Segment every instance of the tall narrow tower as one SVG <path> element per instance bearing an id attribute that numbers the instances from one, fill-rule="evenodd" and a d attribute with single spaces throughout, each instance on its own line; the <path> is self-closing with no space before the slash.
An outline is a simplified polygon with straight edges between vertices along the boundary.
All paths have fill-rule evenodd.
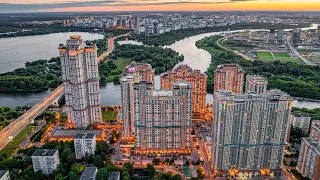
<path id="1" fill-rule="evenodd" d="M 242 69 L 242 67 L 236 64 L 222 64 L 217 66 L 217 68 L 214 73 L 214 91 L 220 90 L 224 90 L 231 91 L 236 94 L 242 93 L 243 91 L 244 76 L 245 72 Z"/>
<path id="2" fill-rule="evenodd" d="M 68 123 L 75 124 L 77 128 L 84 128 L 93 123 L 100 123 L 102 119 L 101 110 L 100 90 L 99 81 L 99 77 L 97 57 L 97 47 L 94 45 L 86 46 L 84 42 L 81 38 L 81 36 L 71 36 L 67 41 L 67 45 L 59 44 L 59 50 L 61 62 L 63 84 L 65 88 L 64 92 L 65 96 L 65 102 L 66 106 L 65 110 L 68 115 Z"/>

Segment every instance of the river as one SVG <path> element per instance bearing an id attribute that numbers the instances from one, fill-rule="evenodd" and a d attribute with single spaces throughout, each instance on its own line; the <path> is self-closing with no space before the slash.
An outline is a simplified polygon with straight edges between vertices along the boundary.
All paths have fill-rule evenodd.
<path id="1" fill-rule="evenodd" d="M 0 73 L 8 72 L 20 67 L 24 66 L 25 62 L 32 61 L 40 59 L 49 59 L 55 57 L 59 55 L 58 50 L 58 45 L 62 43 L 65 44 L 67 39 L 72 35 L 79 35 L 85 40 L 89 40 L 102 39 L 105 35 L 80 32 L 71 32 L 69 33 L 57 33 L 44 35 L 30 36 L 24 36 L 8 38 L 0 38 Z"/>
<path id="2" fill-rule="evenodd" d="M 204 38 L 210 36 L 218 34 L 218 31 L 213 33 L 207 33 L 194 36 L 178 41 L 171 45 L 166 47 L 173 49 L 178 52 L 184 56 L 184 60 L 181 64 L 188 64 L 193 68 L 201 70 L 203 72 L 205 72 L 209 66 L 211 59 L 211 54 L 204 50 L 199 49 L 195 46 L 195 42 Z M 6 105 L 12 107 L 24 105 L 29 105 L 31 106 L 38 102 L 45 96 L 50 92 L 48 91 L 45 92 L 37 93 L 0 94 L 0 106 Z M 121 104 L 120 86 L 112 83 L 108 83 L 107 85 L 101 87 L 101 105 L 117 105 Z M 54 42 L 52 42 L 51 48 L 45 50 L 49 52 L 54 54 L 49 57 L 57 56 L 57 50 L 56 48 L 59 43 L 63 43 L 71 34 L 82 34 L 80 33 L 68 33 L 63 37 L 61 37 L 62 32 L 57 34 L 50 34 L 50 36 Z M 299 101 L 294 101 L 294 107 L 316 108 L 320 108 L 320 103 Z M 33 40 L 32 41 L 40 44 L 48 40 L 42 36 L 31 36 Z M 155 80 L 155 88 L 159 90 L 160 82 L 160 77 L 156 75 Z M 120 41 L 119 44 L 136 44 L 141 45 L 141 43 L 134 41 Z M 213 99 L 212 94 L 207 94 L 207 103 L 212 103 Z M 87 39 L 96 39 L 97 35 L 88 34 Z M 25 41 L 30 41 L 29 37 L 18 37 L 22 41 L 27 38 Z M 24 51 L 28 52 L 28 49 L 32 50 L 32 47 L 26 46 L 24 47 Z M 6 39 L 0 39 L 0 44 L 3 43 L 1 42 Z M 20 56 L 19 58 L 24 59 L 24 56 Z M 43 51 L 39 54 L 45 54 Z M 58 41 L 58 37 L 62 38 Z M 2 64 L 2 57 L 0 62 Z M 15 68 L 23 66 L 16 66 Z M 50 58 L 48 57 L 42 57 L 45 58 Z M 5 69 L 7 67 L 2 67 Z M 82 37 L 86 38 L 86 36 Z"/>

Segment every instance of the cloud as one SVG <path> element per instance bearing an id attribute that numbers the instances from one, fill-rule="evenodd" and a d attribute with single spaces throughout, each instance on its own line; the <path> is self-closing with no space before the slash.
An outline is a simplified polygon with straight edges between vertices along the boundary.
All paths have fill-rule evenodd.
<path id="1" fill-rule="evenodd" d="M 45 2 L 38 0 L 34 0 L 33 3 L 22 3 L 26 0 L 18 0 L 13 3 L 9 3 L 8 0 L 0 0 L 0 12 L 4 13 L 11 12 L 26 12 L 39 11 L 45 9 L 56 9 L 61 8 L 80 7 L 103 6 L 138 6 L 161 5 L 179 5 L 186 4 L 184 5 L 197 4 L 213 4 L 226 3 L 230 3 L 236 0 L 177 0 L 173 1 L 169 0 L 93 0 L 89 1 L 81 0 L 49 0 Z"/>

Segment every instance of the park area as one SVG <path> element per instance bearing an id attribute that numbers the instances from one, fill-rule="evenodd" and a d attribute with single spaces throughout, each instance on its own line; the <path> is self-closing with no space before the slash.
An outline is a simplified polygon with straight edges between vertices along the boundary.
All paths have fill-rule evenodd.
<path id="1" fill-rule="evenodd" d="M 257 52 L 257 55 L 258 59 L 265 61 L 273 61 L 274 60 L 272 54 L 269 52 Z"/>
<path id="2" fill-rule="evenodd" d="M 112 81 L 115 76 L 120 76 L 120 75 L 126 66 L 128 66 L 132 61 L 132 59 L 130 58 L 119 58 L 115 60 L 112 60 L 113 62 L 117 67 L 117 68 L 112 70 L 110 74 L 107 78 L 107 79 L 109 82 Z"/>
<path id="3" fill-rule="evenodd" d="M 299 58 L 295 58 L 289 57 L 291 56 L 287 53 L 283 53 L 275 52 L 273 54 L 276 60 L 283 61 L 288 61 L 296 63 L 300 63 L 301 62 Z"/>
<path id="4" fill-rule="evenodd" d="M 299 58 L 295 58 L 289 57 L 291 56 L 287 53 L 279 52 L 257 52 L 257 56 L 259 60 L 266 61 L 275 61 L 273 60 L 279 61 L 283 61 L 290 62 L 299 63 L 301 62 Z"/>
<path id="5" fill-rule="evenodd" d="M 118 112 L 116 111 L 103 111 L 102 113 L 102 117 L 103 121 L 109 122 L 111 120 L 116 120 L 117 118 Z"/>

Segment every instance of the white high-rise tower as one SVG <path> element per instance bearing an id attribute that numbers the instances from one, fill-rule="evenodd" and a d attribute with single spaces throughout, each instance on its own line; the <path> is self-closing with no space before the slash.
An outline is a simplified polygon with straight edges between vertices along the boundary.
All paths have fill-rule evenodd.
<path id="1" fill-rule="evenodd" d="M 62 73 L 63 84 L 65 88 L 64 92 L 65 96 L 65 110 L 68 115 L 68 123 L 75 124 L 77 128 L 83 128 L 87 126 L 92 123 L 100 123 L 102 119 L 101 110 L 100 90 L 99 81 L 99 75 L 97 57 L 97 47 L 94 45 L 86 46 L 84 41 L 81 38 L 81 36 L 71 36 L 67 41 L 67 45 L 60 44 L 59 49 L 61 61 Z"/>

